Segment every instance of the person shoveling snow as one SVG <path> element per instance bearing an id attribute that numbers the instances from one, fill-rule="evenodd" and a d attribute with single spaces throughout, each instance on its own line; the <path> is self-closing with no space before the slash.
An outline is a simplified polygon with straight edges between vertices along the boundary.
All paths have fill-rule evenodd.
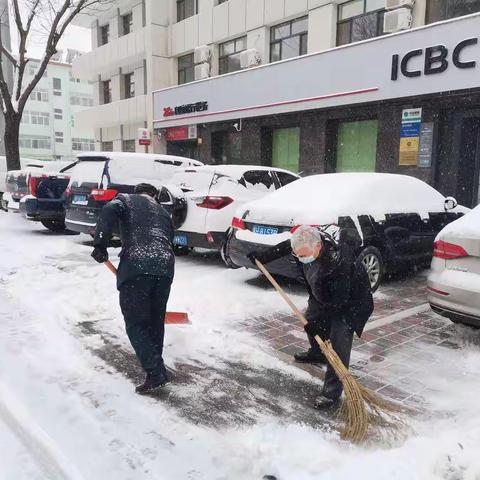
<path id="1" fill-rule="evenodd" d="M 175 256 L 173 250 L 174 228 L 169 214 L 156 200 L 158 192 L 154 186 L 147 184 L 139 184 L 132 195 L 120 194 L 102 209 L 97 226 L 92 257 L 101 264 L 108 261 L 108 248 L 115 228 L 118 224 L 122 243 L 117 279 L 117 287 L 120 293 L 120 305 L 125 320 L 127 335 L 146 374 L 144 383 L 136 387 L 136 392 L 140 394 L 151 393 L 168 383 L 168 377 L 162 356 L 164 339 L 164 319 L 174 273 Z"/>
<path id="2" fill-rule="evenodd" d="M 318 335 L 324 341 L 330 341 L 334 350 L 348 369 L 354 332 L 360 337 L 367 322 L 373 311 L 373 300 L 368 276 L 364 267 L 356 262 L 355 252 L 362 242 L 356 230 L 332 225 L 325 228 L 302 226 L 295 231 L 289 241 L 282 242 L 269 250 L 261 252 L 250 252 L 249 257 L 254 265 L 256 259 L 262 263 L 267 263 L 291 253 L 293 253 L 306 284 L 309 295 L 308 305 L 305 317 L 308 322 L 305 328 L 311 346 L 309 350 L 295 355 L 295 361 L 307 363 L 328 363 L 314 337 Z M 343 387 L 332 366 L 328 364 L 322 394 L 316 400 L 314 406 L 320 410 L 334 411 L 338 408 Z"/>

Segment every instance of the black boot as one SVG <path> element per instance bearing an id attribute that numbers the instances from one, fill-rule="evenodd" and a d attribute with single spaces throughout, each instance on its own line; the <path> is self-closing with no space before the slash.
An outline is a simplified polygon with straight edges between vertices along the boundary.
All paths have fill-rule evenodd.
<path id="1" fill-rule="evenodd" d="M 294 358 L 297 362 L 304 363 L 309 363 L 326 364 L 327 362 L 323 354 L 320 352 L 315 351 L 311 348 L 307 351 L 301 352 L 294 354 Z"/>
<path id="2" fill-rule="evenodd" d="M 340 398 L 333 399 L 326 397 L 322 395 L 315 399 L 314 408 L 320 411 L 327 413 L 335 413 L 340 405 Z"/>
<path id="3" fill-rule="evenodd" d="M 165 376 L 152 376 L 151 374 L 147 374 L 145 380 L 143 384 L 137 386 L 135 390 L 137 394 L 144 395 L 153 393 L 157 391 L 168 383 L 168 378 Z"/>

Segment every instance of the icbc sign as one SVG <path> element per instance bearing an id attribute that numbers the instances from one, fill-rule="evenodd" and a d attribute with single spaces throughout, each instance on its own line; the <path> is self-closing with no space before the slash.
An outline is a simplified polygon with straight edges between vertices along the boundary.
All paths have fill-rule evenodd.
<path id="1" fill-rule="evenodd" d="M 473 60 L 467 61 L 464 50 L 468 47 L 473 46 L 478 44 L 478 38 L 469 38 L 459 43 L 453 50 L 450 61 L 448 48 L 443 45 L 438 45 L 426 48 L 425 51 L 422 49 L 413 50 L 405 54 L 402 58 L 397 54 L 393 55 L 392 59 L 391 80 L 396 81 L 399 77 L 399 73 L 408 78 L 420 77 L 422 74 L 429 75 L 441 73 L 447 70 L 451 64 L 460 69 L 476 68 L 476 61 Z M 419 57 L 424 57 L 423 69 L 413 69 L 409 67 L 409 62 L 413 59 Z"/>

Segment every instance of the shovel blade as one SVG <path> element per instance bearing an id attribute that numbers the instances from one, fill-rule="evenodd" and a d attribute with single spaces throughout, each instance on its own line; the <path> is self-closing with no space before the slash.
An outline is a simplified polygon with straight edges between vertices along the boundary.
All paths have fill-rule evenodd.
<path id="1" fill-rule="evenodd" d="M 183 312 L 167 312 L 165 318 L 165 324 L 174 325 L 182 325 L 191 324 L 187 313 Z"/>

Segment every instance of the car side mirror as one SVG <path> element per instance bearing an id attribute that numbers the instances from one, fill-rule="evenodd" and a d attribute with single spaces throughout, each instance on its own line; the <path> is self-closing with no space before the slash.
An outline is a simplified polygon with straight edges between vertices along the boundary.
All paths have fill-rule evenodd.
<path id="1" fill-rule="evenodd" d="M 444 207 L 445 211 L 449 211 L 452 210 L 458 206 L 458 204 L 457 200 L 453 197 L 447 197 L 445 198 Z"/>

